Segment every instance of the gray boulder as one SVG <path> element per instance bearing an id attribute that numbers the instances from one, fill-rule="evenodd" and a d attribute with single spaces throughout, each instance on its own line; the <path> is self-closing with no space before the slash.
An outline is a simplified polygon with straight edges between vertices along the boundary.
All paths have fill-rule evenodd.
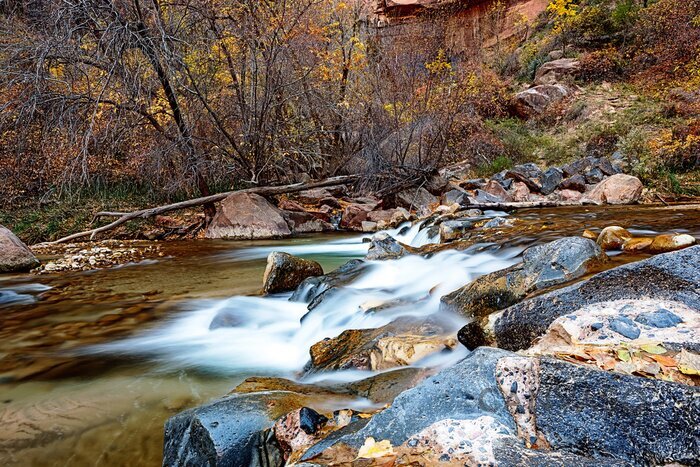
<path id="1" fill-rule="evenodd" d="M 586 191 L 586 180 L 583 175 L 575 174 L 565 179 L 560 183 L 558 188 L 562 190 L 571 190 L 576 191 L 582 193 Z"/>
<path id="2" fill-rule="evenodd" d="M 419 216 L 426 216 L 430 214 L 432 206 L 439 204 L 439 199 L 424 188 L 418 187 L 420 188 L 404 190 L 396 195 L 396 200 L 397 206 L 405 208 L 409 210 L 415 210 Z"/>
<path id="3" fill-rule="evenodd" d="M 25 272 L 39 266 L 40 263 L 28 247 L 16 236 L 8 229 L 0 224 L 0 273 Z"/>
<path id="4" fill-rule="evenodd" d="M 322 276 L 307 278 L 299 285 L 290 298 L 290 301 L 296 301 L 311 302 L 327 292 L 335 289 L 351 282 L 361 275 L 368 267 L 367 263 L 359 259 L 355 259 L 349 261 L 343 265 L 331 272 Z"/>
<path id="5" fill-rule="evenodd" d="M 543 171 L 535 164 L 533 162 L 516 166 L 506 172 L 506 177 L 523 183 L 533 192 L 540 192 L 542 188 Z"/>

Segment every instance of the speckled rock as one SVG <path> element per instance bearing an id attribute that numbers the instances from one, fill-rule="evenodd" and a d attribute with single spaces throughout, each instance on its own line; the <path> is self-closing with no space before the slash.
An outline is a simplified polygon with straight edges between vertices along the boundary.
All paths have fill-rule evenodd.
<path id="1" fill-rule="evenodd" d="M 700 246 L 694 246 L 677 252 L 662 254 L 649 259 L 621 266 L 598 274 L 583 282 L 536 297 L 510 307 L 506 309 L 490 323 L 488 332 L 499 347 L 515 350 L 528 348 L 538 336 L 543 335 L 549 326 L 556 318 L 572 313 L 586 305 L 608 300 L 639 299 L 673 300 L 696 310 L 700 310 Z"/>
<path id="2" fill-rule="evenodd" d="M 475 222 L 471 220 L 450 220 L 442 222 L 439 227 L 440 241 L 444 243 L 450 241 L 459 239 L 465 236 L 474 226 Z"/>
<path id="3" fill-rule="evenodd" d="M 294 290 L 297 287 L 306 279 L 310 277 L 314 277 L 323 275 L 323 270 L 321 266 L 318 262 L 294 256 L 284 252 L 272 252 L 268 255 L 267 264 L 263 277 L 263 291 L 266 293 L 276 293 Z"/>
<path id="4" fill-rule="evenodd" d="M 241 239 L 255 239 L 278 238 L 290 236 L 292 233 L 280 210 L 261 196 L 251 193 L 233 193 L 222 201 L 206 232 L 207 238 Z"/>
<path id="5" fill-rule="evenodd" d="M 592 191 L 585 196 L 585 201 L 597 204 L 629 204 L 636 203 L 640 199 L 643 187 L 641 181 L 636 177 L 624 174 L 616 174 L 598 183 Z"/>
<path id="6" fill-rule="evenodd" d="M 0 225 L 0 273 L 19 272 L 24 272 L 39 266 L 40 263 L 28 247 L 8 229 Z"/>
<path id="7" fill-rule="evenodd" d="M 536 398 L 537 426 L 553 449 L 574 450 L 592 456 L 602 457 L 611 455 L 636 465 L 664 465 L 672 463 L 694 465 L 700 457 L 700 388 L 645 378 L 617 374 L 579 366 L 548 358 L 540 361 L 539 376 L 539 386 Z"/>

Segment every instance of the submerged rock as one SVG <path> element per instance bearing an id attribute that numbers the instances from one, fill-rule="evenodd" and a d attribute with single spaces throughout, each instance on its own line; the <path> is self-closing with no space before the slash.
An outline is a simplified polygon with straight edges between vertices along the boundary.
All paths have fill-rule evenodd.
<path id="1" fill-rule="evenodd" d="M 0 224 L 0 273 L 21 272 L 25 272 L 39 266 L 41 264 L 28 247 L 8 229 Z"/>
<path id="2" fill-rule="evenodd" d="M 238 192 L 231 195 L 222 201 L 206 232 L 206 238 L 241 239 L 258 239 L 277 238 L 290 236 L 292 233 L 280 210 L 261 196 L 251 193 L 242 193 Z"/>
<path id="3" fill-rule="evenodd" d="M 282 252 L 272 252 L 268 255 L 267 264 L 263 277 L 263 289 L 264 293 L 276 293 L 294 290 L 297 287 L 306 279 L 310 277 L 314 277 L 323 275 L 323 270 L 321 266 L 318 262 L 298 257 Z"/>
<path id="4" fill-rule="evenodd" d="M 444 243 L 450 241 L 459 239 L 465 236 L 474 226 L 474 221 L 464 219 L 464 220 L 459 219 L 457 220 L 450 220 L 442 222 L 439 227 L 440 241 Z"/>

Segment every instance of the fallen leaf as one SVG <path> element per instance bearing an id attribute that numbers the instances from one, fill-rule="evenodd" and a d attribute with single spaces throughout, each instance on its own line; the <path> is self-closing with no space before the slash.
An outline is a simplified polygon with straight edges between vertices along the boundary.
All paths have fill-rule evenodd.
<path id="1" fill-rule="evenodd" d="M 667 367 L 677 367 L 677 361 L 672 357 L 664 355 L 650 355 L 650 357 L 660 364 Z"/>
<path id="2" fill-rule="evenodd" d="M 618 360 L 619 359 L 624 362 L 630 362 L 631 360 L 631 355 L 629 351 L 625 349 L 618 349 L 616 353 L 617 353 Z"/>
<path id="3" fill-rule="evenodd" d="M 659 344 L 655 344 L 651 343 L 653 344 L 645 344 L 640 346 L 641 350 L 642 350 L 650 354 L 657 355 L 666 353 L 666 349 L 662 346 Z"/>
<path id="4" fill-rule="evenodd" d="M 394 454 L 393 448 L 389 440 L 383 440 L 377 443 L 374 438 L 368 437 L 358 453 L 358 458 L 370 459 L 379 458 Z"/>

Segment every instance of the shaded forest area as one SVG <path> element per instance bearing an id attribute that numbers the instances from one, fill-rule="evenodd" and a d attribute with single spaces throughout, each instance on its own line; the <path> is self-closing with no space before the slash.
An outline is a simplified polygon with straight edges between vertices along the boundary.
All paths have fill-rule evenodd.
<path id="1" fill-rule="evenodd" d="M 421 40 L 388 40 L 372 21 L 366 2 L 327 0 L 236 1 L 86 0 L 13 0 L 0 5 L 0 176 L 3 180 L 2 220 L 22 231 L 22 216 L 10 214 L 25 206 L 83 205 L 96 198 L 123 198 L 137 208 L 235 189 L 297 182 L 349 174 L 362 174 L 357 189 L 383 194 L 395 188 L 424 183 L 439 168 L 464 159 L 471 162 L 476 174 L 496 171 L 518 162 L 565 160 L 592 153 L 624 152 L 642 179 L 674 192 L 693 192 L 696 182 L 680 183 L 685 173 L 696 173 L 700 160 L 700 0 L 643 0 L 554 0 L 535 21 L 515 20 L 517 33 L 502 42 L 498 36 L 511 2 L 494 1 L 482 22 L 490 41 L 475 55 L 447 49 L 439 33 Z M 534 118 L 524 119 L 515 112 L 513 95 L 553 53 L 579 58 L 582 67 L 575 81 L 581 90 L 611 83 L 617 94 L 644 97 L 621 111 L 616 122 L 582 126 L 573 121 L 585 103 L 569 100 Z M 468 2 L 446 2 L 451 6 L 431 11 L 428 18 L 438 30 L 441 19 Z M 33 235 L 36 241 L 55 234 L 49 229 Z M 30 218 L 41 222 L 45 213 Z"/>

